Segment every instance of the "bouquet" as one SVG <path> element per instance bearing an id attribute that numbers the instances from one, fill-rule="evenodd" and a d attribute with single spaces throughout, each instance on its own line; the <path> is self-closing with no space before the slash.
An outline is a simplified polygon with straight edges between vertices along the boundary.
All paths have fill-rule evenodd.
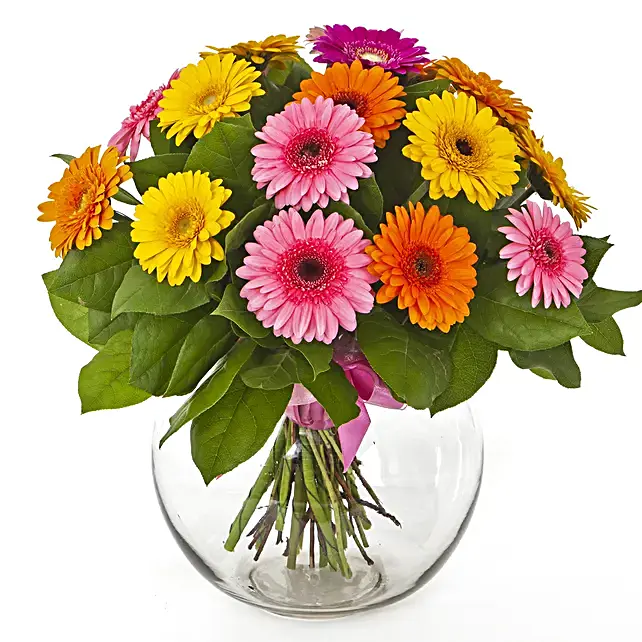
<path id="1" fill-rule="evenodd" d="M 273 438 L 270 456 L 232 522 L 225 548 L 231 552 L 246 533 L 257 560 L 273 534 L 293 570 L 304 541 L 309 542 L 310 564 L 351 577 L 346 550 L 353 546 L 369 564 L 368 533 L 376 514 L 399 525 L 393 507 L 382 505 L 357 455 L 370 423 L 368 405 L 443 411 L 470 399 L 492 374 L 500 350 L 507 351 L 515 365 L 572 389 L 581 385 L 571 341 L 578 339 L 608 354 L 623 354 L 622 336 L 613 314 L 642 302 L 642 293 L 600 288 L 594 277 L 610 241 L 576 233 L 594 211 L 587 198 L 569 184 L 561 159 L 550 154 L 530 126 L 531 109 L 499 82 L 452 57 L 433 59 L 419 42 L 391 29 L 384 31 L 335 25 L 311 29 L 308 39 L 318 71 L 305 62 L 297 38 L 279 35 L 226 48 L 211 47 L 132 108 L 103 153 L 93 146 L 78 156 L 55 154 L 69 165 L 40 208 L 40 220 L 54 223 L 49 240 L 62 265 L 43 276 L 55 315 L 71 333 L 97 351 L 80 372 L 78 387 L 83 412 L 128 406 L 155 396 L 190 395 L 170 420 L 163 442 L 190 423 L 192 458 L 207 485 L 247 461 Z M 149 140 L 153 154 L 138 159 L 142 137 Z M 137 194 L 123 186 L 132 178 Z"/>

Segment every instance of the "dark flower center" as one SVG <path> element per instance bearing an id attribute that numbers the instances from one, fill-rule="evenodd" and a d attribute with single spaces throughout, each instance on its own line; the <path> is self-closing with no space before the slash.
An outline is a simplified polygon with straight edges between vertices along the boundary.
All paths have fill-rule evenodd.
<path id="1" fill-rule="evenodd" d="M 325 271 L 325 267 L 321 261 L 314 257 L 309 257 L 300 262 L 296 269 L 299 277 L 304 281 L 310 283 L 318 280 L 324 276 Z"/>
<path id="2" fill-rule="evenodd" d="M 456 146 L 458 150 L 462 155 L 466 156 L 470 156 L 474 153 L 472 147 L 467 139 L 458 139 L 456 142 Z"/>
<path id="3" fill-rule="evenodd" d="M 415 271 L 418 276 L 423 277 L 428 276 L 432 270 L 434 265 L 433 258 L 423 254 L 421 254 L 416 257 L 415 262 Z"/>
<path id="4" fill-rule="evenodd" d="M 345 104 L 357 112 L 361 116 L 365 115 L 363 113 L 366 107 L 366 98 L 361 94 L 357 92 L 347 91 L 341 91 L 332 96 L 335 104 Z"/>
<path id="5" fill-rule="evenodd" d="M 546 255 L 551 262 L 555 262 L 559 259 L 560 255 L 559 248 L 555 245 L 549 240 L 546 240 L 543 245 L 543 250 Z"/>
<path id="6" fill-rule="evenodd" d="M 410 283 L 421 288 L 429 288 L 437 284 L 441 281 L 443 272 L 442 261 L 438 253 L 432 247 L 422 244 L 414 244 L 409 247 L 405 258 L 402 262 L 401 267 Z"/>
<path id="7" fill-rule="evenodd" d="M 336 147 L 334 142 L 326 130 L 315 128 L 310 128 L 299 132 L 290 141 L 285 150 L 285 159 L 291 169 L 297 172 L 305 173 L 306 172 L 325 169 L 332 160 Z"/>

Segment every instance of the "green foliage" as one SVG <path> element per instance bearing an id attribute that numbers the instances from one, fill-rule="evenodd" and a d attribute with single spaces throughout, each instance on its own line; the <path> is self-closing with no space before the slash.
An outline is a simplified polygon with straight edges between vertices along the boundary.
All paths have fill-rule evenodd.
<path id="1" fill-rule="evenodd" d="M 137 264 L 130 267 L 113 299 L 112 316 L 115 317 L 125 312 L 135 312 L 159 315 L 179 314 L 202 306 L 210 300 L 206 285 L 203 281 L 195 283 L 188 279 L 179 286 L 171 286 L 166 280 L 159 283 L 155 275 L 145 273 L 141 266 Z"/>
<path id="2" fill-rule="evenodd" d="M 286 85 L 280 85 L 276 84 L 263 75 L 258 79 L 265 92 L 264 95 L 252 98 L 251 104 L 250 115 L 255 128 L 258 130 L 262 129 L 266 122 L 268 116 L 277 114 L 284 110 L 286 104 L 292 101 L 293 91 Z M 259 142 L 255 140 L 255 144 Z"/>
<path id="3" fill-rule="evenodd" d="M 363 220 L 369 229 L 376 233 L 383 217 L 383 196 L 373 173 L 371 177 L 359 180 L 359 188 L 350 194 L 350 199 L 355 210 L 362 213 Z"/>
<path id="4" fill-rule="evenodd" d="M 226 473 L 253 456 L 265 443 L 283 414 L 292 393 L 292 386 L 270 391 L 247 387 L 240 378 L 235 378 L 228 390 L 214 406 L 193 420 L 191 432 L 192 457 L 207 485 L 219 475 Z"/>
<path id="5" fill-rule="evenodd" d="M 140 204 L 140 201 L 130 193 L 121 187 L 120 187 L 118 191 L 112 198 L 117 201 L 134 206 Z"/>
<path id="6" fill-rule="evenodd" d="M 435 79 L 421 82 L 405 87 L 406 95 L 404 99 L 407 111 L 415 111 L 417 100 L 421 98 L 429 99 L 430 95 L 435 94 L 439 96 L 450 87 L 450 81 L 447 79 Z"/>
<path id="7" fill-rule="evenodd" d="M 112 336 L 124 330 L 133 330 L 140 315 L 133 313 L 127 313 L 121 314 L 112 319 L 111 314 L 96 310 L 89 309 L 87 318 L 88 324 L 88 338 L 90 343 L 95 346 L 105 345 Z"/>
<path id="8" fill-rule="evenodd" d="M 79 395 L 81 399 L 83 413 L 97 410 L 119 408 L 137 404 L 147 399 L 151 395 L 129 384 L 129 377 L 132 334 L 132 330 L 126 330 L 118 333 L 111 337 L 107 343 L 80 372 L 78 387 Z"/>
<path id="9" fill-rule="evenodd" d="M 226 288 L 222 299 L 213 314 L 223 316 L 238 325 L 248 336 L 260 338 L 266 337 L 271 333 L 270 329 L 266 328 L 257 320 L 255 315 L 247 310 L 247 303 L 240 295 L 239 291 L 234 284 L 229 284 Z"/>
<path id="10" fill-rule="evenodd" d="M 581 337 L 583 341 L 595 349 L 602 352 L 612 355 L 624 356 L 623 336 L 617 323 L 613 317 L 608 317 L 602 321 L 597 323 L 589 323 L 592 333 Z"/>
<path id="11" fill-rule="evenodd" d="M 317 341 L 308 342 L 304 341 L 298 344 L 293 343 L 289 338 L 284 341 L 292 348 L 299 351 L 306 359 L 312 368 L 315 377 L 329 369 L 333 354 L 333 346 Z"/>
<path id="12" fill-rule="evenodd" d="M 525 351 L 545 350 L 562 344 L 574 337 L 589 333 L 590 330 L 578 307 L 573 303 L 567 308 L 553 308 L 545 309 L 541 304 L 536 308 L 532 308 L 530 298 L 517 296 L 514 283 L 507 281 L 505 264 L 498 264 L 488 267 L 483 267 L 478 270 L 478 285 L 475 292 L 475 297 L 470 303 L 471 314 L 467 322 L 474 330 L 489 341 L 502 347 Z"/>
<path id="13" fill-rule="evenodd" d="M 189 154 L 194 144 L 196 139 L 191 135 L 186 138 L 180 146 L 176 144 L 175 137 L 169 138 L 166 136 L 166 132 L 162 132 L 159 127 L 159 121 L 156 119 L 150 122 L 150 142 L 155 155 L 175 154 L 176 153 Z"/>
<path id="14" fill-rule="evenodd" d="M 234 251 L 243 247 L 246 242 L 250 241 L 256 228 L 267 220 L 272 217 L 274 209 L 271 203 L 263 203 L 249 212 L 237 221 L 236 220 L 225 239 L 225 250 L 227 255 Z"/>
<path id="15" fill-rule="evenodd" d="M 534 370 L 537 375 L 546 378 L 554 378 L 565 388 L 579 388 L 581 384 L 581 375 L 579 367 L 574 358 L 570 341 L 553 348 L 545 350 L 528 352 L 511 350 L 510 357 L 519 368 Z"/>
<path id="16" fill-rule="evenodd" d="M 185 170 L 209 172 L 210 179 L 222 179 L 224 186 L 232 190 L 232 195 L 224 206 L 235 213 L 239 218 L 252 209 L 254 202 L 260 194 L 256 188 L 251 176 L 254 159 L 250 149 L 261 142 L 255 136 L 255 131 L 249 114 L 238 118 L 230 118 L 217 122 L 210 133 L 202 137 L 194 146 L 185 165 Z"/>
<path id="17" fill-rule="evenodd" d="M 101 239 L 82 251 L 75 249 L 69 251 L 58 270 L 54 272 L 48 284 L 49 294 L 73 302 L 84 307 L 106 312 L 110 311 L 115 294 L 133 262 L 133 244 L 130 238 L 130 225 L 123 221 L 114 223 L 113 229 L 105 232 Z"/>
<path id="18" fill-rule="evenodd" d="M 306 383 L 306 387 L 314 396 L 319 403 L 323 406 L 335 425 L 340 426 L 356 418 L 359 414 L 359 409 L 356 404 L 358 397 L 356 390 L 348 380 L 342 368 L 335 363 L 331 363 L 329 369 L 318 375 L 314 381 Z"/>
<path id="19" fill-rule="evenodd" d="M 371 313 L 360 316 L 357 337 L 362 350 L 373 368 L 397 396 L 415 408 L 422 409 L 430 407 L 433 402 L 446 388 L 450 378 L 451 366 L 450 358 L 447 352 L 435 349 L 429 342 L 429 332 L 409 325 L 401 325 L 381 307 L 375 306 Z"/>
<path id="20" fill-rule="evenodd" d="M 160 447 L 172 435 L 182 427 L 214 406 L 224 395 L 241 369 L 253 354 L 257 346 L 251 339 L 241 339 L 236 342 L 227 354 L 218 361 L 209 377 L 179 409 L 170 419 L 170 428 L 160 442 Z"/>
<path id="21" fill-rule="evenodd" d="M 151 187 L 157 187 L 160 178 L 165 177 L 169 174 L 182 172 L 188 159 L 188 155 L 184 153 L 169 153 L 135 161 L 129 164 L 137 190 L 141 196 Z"/>
<path id="22" fill-rule="evenodd" d="M 619 291 L 607 289 L 596 286 L 592 280 L 585 284 L 581 297 L 578 301 L 579 307 L 586 320 L 592 323 L 598 323 L 610 317 L 617 312 L 621 310 L 639 305 L 642 301 L 642 291 Z"/>
<path id="23" fill-rule="evenodd" d="M 129 382 L 157 396 L 183 395 L 191 392 L 201 379 L 211 368 L 232 346 L 236 340 L 227 321 L 222 318 L 209 315 L 206 307 L 179 315 L 161 316 L 143 315 L 135 327 L 132 342 L 132 356 Z"/>
<path id="24" fill-rule="evenodd" d="M 290 71 L 284 84 L 289 87 L 294 92 L 299 92 L 302 81 L 311 78 L 312 68 L 303 58 L 300 57 L 291 64 Z"/>
<path id="25" fill-rule="evenodd" d="M 330 202 L 324 210 L 325 217 L 329 216 L 332 212 L 337 212 L 344 218 L 353 220 L 356 228 L 362 230 L 365 238 L 372 238 L 373 232 L 365 222 L 364 218 L 361 213 L 356 210 L 351 206 L 339 201 L 334 202 Z"/>
<path id="26" fill-rule="evenodd" d="M 268 352 L 260 364 L 254 367 L 246 369 L 241 375 L 243 382 L 249 387 L 267 390 L 276 390 L 290 386 L 295 383 L 307 384 L 313 379 L 314 373 L 310 364 L 299 351 L 287 347 L 274 351 Z"/>
<path id="27" fill-rule="evenodd" d="M 452 362 L 452 375 L 447 387 L 441 395 L 437 397 L 431 406 L 432 415 L 436 413 L 459 404 L 471 398 L 486 382 L 490 377 L 496 365 L 498 350 L 497 346 L 489 342 L 465 323 L 457 327 L 455 339 L 450 355 Z"/>
<path id="28" fill-rule="evenodd" d="M 55 296 L 49 292 L 52 283 L 55 278 L 55 271 L 41 275 L 47 289 L 51 306 L 55 315 L 60 322 L 71 334 L 85 343 L 90 345 L 88 329 L 88 308 L 72 301 Z"/>
<path id="29" fill-rule="evenodd" d="M 64 161 L 68 166 L 76 157 L 72 155 L 61 153 L 57 153 L 52 155 L 51 156 L 51 157 L 60 159 Z"/>
<path id="30" fill-rule="evenodd" d="M 593 277 L 600 263 L 604 256 L 613 245 L 607 241 L 609 237 L 600 238 L 596 238 L 588 236 L 581 236 L 585 248 L 587 252 L 584 258 L 584 268 L 588 271 L 590 279 Z"/>

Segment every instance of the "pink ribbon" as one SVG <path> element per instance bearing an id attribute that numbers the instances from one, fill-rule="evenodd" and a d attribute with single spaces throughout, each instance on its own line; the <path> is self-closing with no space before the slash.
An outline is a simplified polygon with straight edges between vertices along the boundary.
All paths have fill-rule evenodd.
<path id="1" fill-rule="evenodd" d="M 360 410 L 358 417 L 340 426 L 338 431 L 344 462 L 344 470 L 347 471 L 353 461 L 370 425 L 371 421 L 365 403 L 393 409 L 401 409 L 405 406 L 395 399 L 386 385 L 372 368 L 352 337 L 340 338 L 335 347 L 333 360 L 342 367 L 347 378 L 358 393 L 357 405 Z M 316 430 L 324 430 L 335 426 L 323 407 L 305 387 L 299 384 L 295 384 L 292 396 L 285 414 L 300 427 Z"/>

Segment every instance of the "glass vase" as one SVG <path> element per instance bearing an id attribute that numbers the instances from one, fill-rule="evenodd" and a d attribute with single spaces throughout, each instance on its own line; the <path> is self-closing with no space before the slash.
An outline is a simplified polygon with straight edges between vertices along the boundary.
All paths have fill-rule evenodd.
<path id="1" fill-rule="evenodd" d="M 473 512 L 483 473 L 483 438 L 467 404 L 431 416 L 428 411 L 386 409 L 369 405 L 372 422 L 351 469 L 344 472 L 335 430 L 317 431 L 300 428 L 285 417 L 263 449 L 248 461 L 206 486 L 191 458 L 189 428 L 182 429 L 159 449 L 158 443 L 168 427 L 164 421 L 156 426 L 153 445 L 153 470 L 158 499 L 168 525 L 181 549 L 199 572 L 215 586 L 236 599 L 280 615 L 305 618 L 337 617 L 390 604 L 417 590 L 433 577 L 456 547 Z"/>

